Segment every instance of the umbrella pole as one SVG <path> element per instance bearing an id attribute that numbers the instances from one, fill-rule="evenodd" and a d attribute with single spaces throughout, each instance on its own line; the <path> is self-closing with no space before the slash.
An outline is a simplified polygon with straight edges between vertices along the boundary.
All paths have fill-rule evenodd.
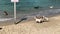
<path id="1" fill-rule="evenodd" d="M 14 2 L 14 20 L 16 23 L 16 2 Z"/>

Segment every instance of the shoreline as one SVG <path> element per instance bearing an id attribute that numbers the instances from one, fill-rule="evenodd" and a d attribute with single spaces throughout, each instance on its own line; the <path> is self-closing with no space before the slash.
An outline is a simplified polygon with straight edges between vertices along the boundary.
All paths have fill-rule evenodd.
<path id="1" fill-rule="evenodd" d="M 2 26 L 0 25 L 0 27 L 2 27 L 4 29 L 0 30 L 0 33 L 2 33 L 2 34 L 10 34 L 11 33 L 11 34 L 20 34 L 20 33 L 23 34 L 24 33 L 24 34 L 33 34 L 34 33 L 34 34 L 40 34 L 41 33 L 41 34 L 47 34 L 48 33 L 48 34 L 52 34 L 55 33 L 56 34 L 60 33 L 60 15 L 57 15 L 57 16 L 51 17 L 49 18 L 50 20 L 49 22 L 44 22 L 44 23 L 36 23 L 34 20 L 32 20 L 31 21 L 29 20 L 29 21 L 23 21 L 20 23 L 16 25 L 15 24 L 12 24 L 13 22 L 11 22 L 9 21 L 9 22 L 6 22 L 4 26 Z M 7 25 L 9 23 L 10 25 Z M 3 24 L 3 23 L 2 23 Z M 10 24 L 11 23 L 11 24 Z M 23 31 L 23 32 L 22 32 Z"/>

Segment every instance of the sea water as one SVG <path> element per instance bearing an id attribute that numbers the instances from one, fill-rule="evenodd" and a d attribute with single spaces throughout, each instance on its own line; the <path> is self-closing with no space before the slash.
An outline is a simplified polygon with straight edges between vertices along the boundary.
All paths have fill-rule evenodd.
<path id="1" fill-rule="evenodd" d="M 19 2 L 18 2 L 16 7 L 17 9 L 15 10 L 17 10 L 16 14 L 17 12 L 17 17 L 20 17 L 18 18 L 26 16 L 29 17 L 33 16 L 40 15 L 48 16 L 58 14 L 60 13 L 60 0 L 55 0 L 57 1 L 53 0 L 19 0 Z M 14 16 L 14 8 L 13 10 L 14 6 L 13 8 L 14 4 L 10 1 L 12 0 L 0 0 L 0 18 L 13 18 Z M 9 16 L 5 16 L 3 15 L 4 11 L 8 12 Z M 51 9 L 48 7 L 53 6 L 53 9 Z M 40 7 L 37 9 L 33 8 L 35 7 Z"/>

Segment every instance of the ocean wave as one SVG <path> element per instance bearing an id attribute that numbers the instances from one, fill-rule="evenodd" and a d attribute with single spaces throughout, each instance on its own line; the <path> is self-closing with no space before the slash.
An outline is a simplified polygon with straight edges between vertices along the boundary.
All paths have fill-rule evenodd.
<path id="1" fill-rule="evenodd" d="M 14 18 L 0 18 L 0 21 L 4 21 L 11 20 Z"/>

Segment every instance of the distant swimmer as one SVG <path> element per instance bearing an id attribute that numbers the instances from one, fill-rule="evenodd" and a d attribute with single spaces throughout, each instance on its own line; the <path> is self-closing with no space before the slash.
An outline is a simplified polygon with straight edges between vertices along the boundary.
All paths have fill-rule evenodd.
<path id="1" fill-rule="evenodd" d="M 4 15 L 8 16 L 7 15 L 9 14 L 5 11 L 4 10 Z"/>

